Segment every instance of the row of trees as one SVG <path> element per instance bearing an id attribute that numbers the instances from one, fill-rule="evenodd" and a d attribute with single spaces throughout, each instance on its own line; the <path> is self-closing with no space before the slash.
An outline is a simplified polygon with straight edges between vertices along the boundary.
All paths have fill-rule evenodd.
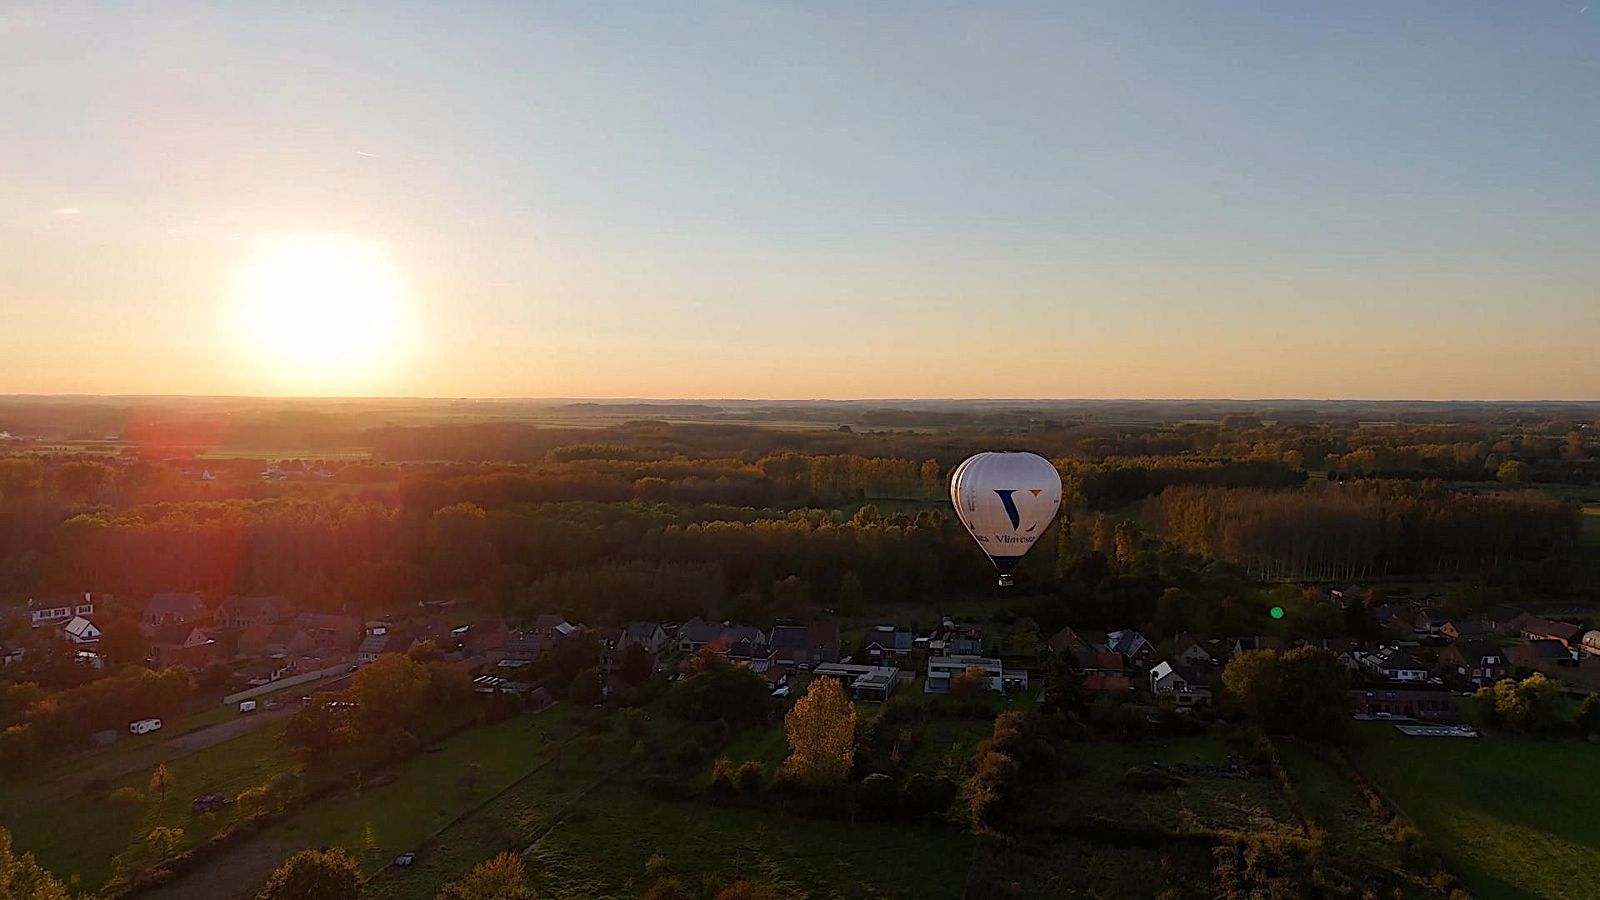
<path id="1" fill-rule="evenodd" d="M 130 721 L 150 717 L 169 719 L 183 714 L 195 689 L 192 677 L 182 669 L 151 670 L 134 667 L 115 675 L 62 691 L 48 692 L 29 682 L 0 682 L 0 777 L 16 777 L 27 773 L 37 763 L 53 752 L 85 743 L 91 734 L 104 730 L 124 731 Z"/>
<path id="2" fill-rule="evenodd" d="M 1578 509 L 1549 495 L 1533 491 L 1451 492 L 1432 485 L 1393 481 L 1362 481 L 1315 486 L 1298 492 L 1184 487 L 1168 489 L 1144 505 L 1144 524 L 1163 537 L 1191 550 L 1244 563 L 1256 575 L 1269 578 L 1307 579 L 1316 578 L 1352 579 L 1432 568 L 1465 568 L 1517 558 L 1542 559 L 1575 542 L 1579 526 Z"/>

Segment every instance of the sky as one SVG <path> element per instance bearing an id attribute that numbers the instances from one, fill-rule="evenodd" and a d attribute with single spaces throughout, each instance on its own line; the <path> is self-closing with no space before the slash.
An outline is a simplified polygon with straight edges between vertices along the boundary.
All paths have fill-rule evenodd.
<path id="1" fill-rule="evenodd" d="M 521 397 L 871 397 L 1600 399 L 1600 2 L 1096 3 L 784 2 L 136 3 L 6 0 L 0 17 L 0 392 Z"/>

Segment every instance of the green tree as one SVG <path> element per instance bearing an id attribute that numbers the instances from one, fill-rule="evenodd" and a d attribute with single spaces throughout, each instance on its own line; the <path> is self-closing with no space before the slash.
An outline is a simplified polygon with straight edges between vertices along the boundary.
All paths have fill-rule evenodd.
<path id="1" fill-rule="evenodd" d="M 1589 694 L 1579 706 L 1575 721 L 1580 733 L 1586 735 L 1600 734 L 1600 694 Z"/>
<path id="2" fill-rule="evenodd" d="M 257 895 L 257 900 L 357 900 L 363 892 L 360 871 L 355 861 L 343 849 L 335 848 L 330 850 L 307 849 L 295 854 L 274 872 Z"/>
<path id="3" fill-rule="evenodd" d="M 5 829 L 0 827 L 0 896 L 9 900 L 68 900 L 69 896 L 65 885 L 46 870 L 39 866 L 31 854 L 16 855 L 13 849 L 11 834 Z"/>
<path id="4" fill-rule="evenodd" d="M 1283 653 L 1269 650 L 1247 651 L 1231 661 L 1223 671 L 1223 683 L 1229 695 L 1270 731 L 1325 742 L 1336 742 L 1346 733 L 1349 710 L 1348 673 L 1333 654 L 1316 648 L 1302 647 Z"/>
<path id="5" fill-rule="evenodd" d="M 475 866 L 464 880 L 444 885 L 437 893 L 435 900 L 532 900 L 534 893 L 527 885 L 523 861 L 519 855 L 509 852 L 504 852 Z"/>
<path id="6" fill-rule="evenodd" d="M 1527 465 L 1519 460 L 1508 460 L 1500 464 L 1496 472 L 1496 479 L 1504 484 L 1515 486 L 1523 484 L 1527 473 Z"/>
<path id="7" fill-rule="evenodd" d="M 1519 682 L 1512 679 L 1504 679 L 1492 685 L 1480 689 L 1474 696 L 1482 705 L 1493 725 L 1517 733 L 1533 733 L 1553 731 L 1561 726 L 1563 704 L 1561 683 L 1546 677 L 1543 673 L 1536 672 Z"/>
<path id="8" fill-rule="evenodd" d="M 1060 651 L 1052 658 L 1046 673 L 1040 699 L 1041 709 L 1045 712 L 1077 719 L 1081 721 L 1087 719 L 1089 712 L 1089 699 L 1077 661 L 1070 651 Z"/>
<path id="9" fill-rule="evenodd" d="M 429 676 L 426 667 L 404 654 L 391 653 L 382 655 L 358 671 L 351 689 L 356 699 L 363 736 L 378 737 L 396 729 L 410 727 L 422 712 Z"/>
<path id="10" fill-rule="evenodd" d="M 822 786 L 842 783 L 848 776 L 853 762 L 856 708 L 837 679 L 817 678 L 785 717 L 785 730 L 791 753 L 782 766 L 785 776 L 813 786 Z"/>
<path id="11" fill-rule="evenodd" d="M 602 698 L 602 682 L 600 672 L 596 669 L 585 669 L 577 674 L 569 686 L 567 695 L 569 700 L 577 705 L 588 706 L 599 702 Z"/>
<path id="12" fill-rule="evenodd" d="M 137 620 L 127 617 L 117 617 L 104 622 L 98 651 L 115 667 L 142 664 L 149 655 L 149 645 L 141 632 Z"/>
<path id="13" fill-rule="evenodd" d="M 621 676 L 627 684 L 636 686 L 647 682 L 653 673 L 653 664 L 650 656 L 642 645 L 635 643 L 629 645 L 624 654 L 621 670 Z"/>

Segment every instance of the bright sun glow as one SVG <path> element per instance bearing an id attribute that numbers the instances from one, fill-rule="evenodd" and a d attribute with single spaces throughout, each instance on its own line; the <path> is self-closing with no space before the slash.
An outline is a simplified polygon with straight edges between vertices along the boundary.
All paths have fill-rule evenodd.
<path id="1" fill-rule="evenodd" d="M 400 280 L 380 244 L 338 236 L 306 234 L 263 243 L 242 275 L 239 309 L 243 342 L 279 382 L 309 391 L 357 389 L 373 385 L 396 361 L 406 323 Z"/>

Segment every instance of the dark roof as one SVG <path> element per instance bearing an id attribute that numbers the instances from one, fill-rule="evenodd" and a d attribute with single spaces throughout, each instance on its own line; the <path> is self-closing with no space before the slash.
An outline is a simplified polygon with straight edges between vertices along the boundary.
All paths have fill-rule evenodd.
<path id="1" fill-rule="evenodd" d="M 278 595 L 260 597 L 230 596 L 219 605 L 219 611 L 226 610 L 230 615 L 256 618 L 268 613 L 281 614 L 288 609 L 288 603 L 285 597 Z"/>
<path id="2" fill-rule="evenodd" d="M 206 608 L 197 594 L 180 592 L 165 592 L 154 594 L 146 605 L 145 614 L 162 616 L 175 615 L 192 616 L 205 614 Z"/>
<path id="3" fill-rule="evenodd" d="M 841 639 L 838 624 L 835 620 L 822 619 L 813 621 L 807 626 L 808 636 L 812 643 L 837 643 Z"/>
<path id="4" fill-rule="evenodd" d="M 1482 621 L 1475 621 L 1463 618 L 1453 618 L 1449 622 L 1459 636 L 1463 637 L 1487 634 L 1490 628 Z"/>
<path id="5" fill-rule="evenodd" d="M 1514 606 L 1506 605 L 1496 605 L 1485 611 L 1482 615 L 1484 621 L 1498 624 L 1509 623 L 1529 614 L 1526 611 Z"/>
<path id="6" fill-rule="evenodd" d="M 1508 656 L 1506 650 L 1493 642 L 1485 640 L 1463 640 L 1454 645 L 1455 650 L 1466 661 L 1474 664 L 1480 662 L 1485 656 L 1494 656 L 1500 658 L 1500 665 L 1508 662 Z"/>
<path id="7" fill-rule="evenodd" d="M 1521 627 L 1524 632 L 1532 634 L 1544 635 L 1568 641 L 1579 636 L 1582 631 L 1580 626 L 1564 622 L 1536 618 L 1524 623 Z"/>
<path id="8" fill-rule="evenodd" d="M 796 625 L 776 625 L 772 628 L 770 641 L 773 649 L 780 650 L 802 649 L 809 645 L 809 630 L 806 626 Z"/>
<path id="9" fill-rule="evenodd" d="M 1411 655 L 1401 648 L 1389 648 L 1378 654 L 1379 667 L 1383 669 L 1396 670 L 1425 670 L 1424 666 L 1417 662 Z"/>
<path id="10" fill-rule="evenodd" d="M 1524 642 L 1525 653 L 1540 659 L 1571 659 L 1571 651 L 1559 641 L 1551 639 L 1537 639 Z"/>
<path id="11" fill-rule="evenodd" d="M 624 632 L 628 638 L 639 640 L 649 639 L 660 627 L 659 623 L 647 621 L 634 621 L 626 624 Z"/>
<path id="12" fill-rule="evenodd" d="M 908 651 L 912 649 L 915 639 L 909 630 L 898 630 L 880 631 L 875 630 L 869 633 L 868 646 L 875 644 L 886 649 L 901 651 Z"/>

